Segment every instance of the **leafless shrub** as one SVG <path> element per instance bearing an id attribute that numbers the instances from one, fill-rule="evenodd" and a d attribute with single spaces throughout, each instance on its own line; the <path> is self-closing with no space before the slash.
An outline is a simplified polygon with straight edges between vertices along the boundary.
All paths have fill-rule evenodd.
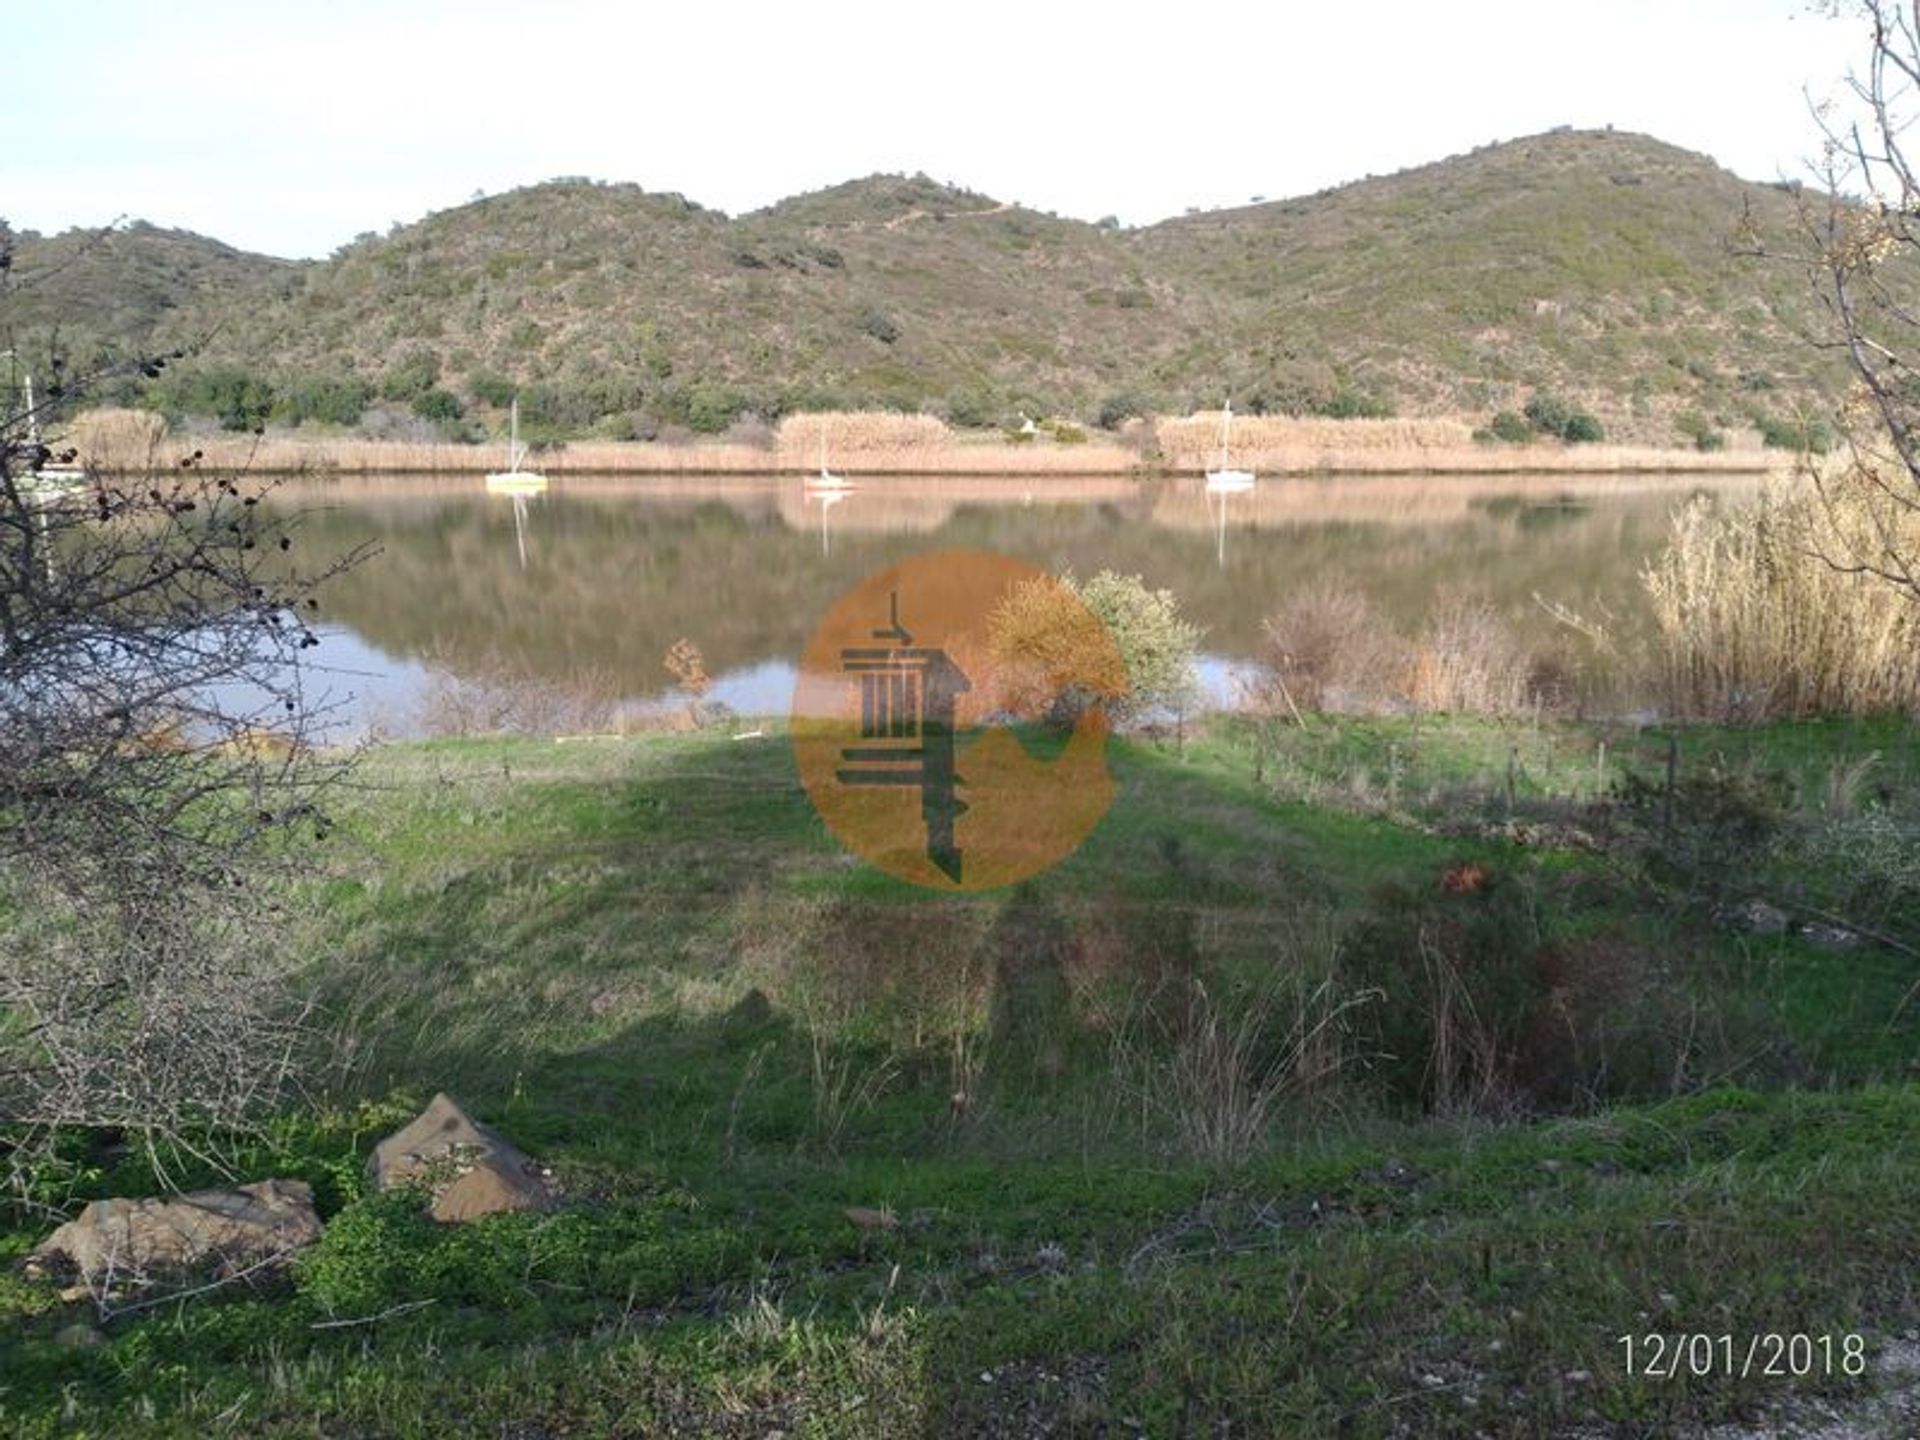
<path id="1" fill-rule="evenodd" d="M 125 479 L 58 477 L 50 467 L 73 457 L 65 443 L 37 444 L 34 432 L 56 435 L 56 409 L 0 414 L 0 888 L 0 1117 L 16 1182 L 35 1171 L 57 1126 L 121 1127 L 158 1149 L 205 1128 L 238 1125 L 273 1098 L 287 1074 L 287 1037 L 296 1007 L 281 989 L 272 878 L 325 829 L 320 793 L 339 768 L 315 747 L 325 718 L 304 694 L 302 655 L 318 642 L 306 625 L 316 587 L 347 561 L 332 556 L 309 568 L 295 551 L 298 517 L 269 517 L 258 503 L 269 488 L 241 476 L 204 473 L 193 454 Z M 42 393 L 64 399 L 72 383 Z"/>
<path id="2" fill-rule="evenodd" d="M 1264 675 L 1256 680 L 1256 698 L 1263 698 L 1271 709 L 1274 701 L 1306 711 L 1372 706 L 1393 693 L 1407 666 L 1406 645 L 1371 599 L 1351 587 L 1333 585 L 1296 592 L 1265 624 Z"/>
<path id="3" fill-rule="evenodd" d="M 1416 644 L 1408 679 L 1409 698 L 1419 708 L 1435 712 L 1509 716 L 1527 713 L 1537 700 L 1529 686 L 1532 661 L 1507 623 L 1484 601 L 1456 597 L 1441 602 Z"/>
<path id="4" fill-rule="evenodd" d="M 631 728 L 639 716 L 622 705 L 617 685 L 610 676 L 590 671 L 564 682 L 533 676 L 496 654 L 477 662 L 433 663 L 414 704 L 413 729 L 430 736 L 467 737 L 506 735 L 556 736 L 607 732 Z"/>

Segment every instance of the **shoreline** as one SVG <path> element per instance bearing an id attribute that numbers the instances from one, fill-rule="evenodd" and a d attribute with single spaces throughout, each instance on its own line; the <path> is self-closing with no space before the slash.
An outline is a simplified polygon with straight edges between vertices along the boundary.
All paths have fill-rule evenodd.
<path id="1" fill-rule="evenodd" d="M 1582 475 L 1762 475 L 1788 472 L 1796 458 L 1783 452 L 1712 452 L 1627 446 L 1473 447 L 1418 450 L 1317 449 L 1257 452 L 1235 459 L 1265 479 L 1362 476 L 1461 477 L 1529 474 Z M 1204 461 L 1146 459 L 1118 447 L 1032 447 L 1000 444 L 960 444 L 919 451 L 838 457 L 833 468 L 850 479 L 882 482 L 937 477 L 1028 479 L 1121 479 L 1138 481 L 1199 479 L 1207 470 Z M 191 444 L 202 453 L 202 466 L 265 474 L 360 478 L 481 477 L 498 468 L 499 457 L 490 447 L 266 439 L 256 443 L 176 437 L 162 451 Z M 533 454 L 528 463 L 547 476 L 767 478 L 803 480 L 816 471 L 815 463 L 789 453 L 746 446 L 665 446 L 635 442 L 584 442 Z M 107 473 L 138 472 L 149 462 L 145 456 L 118 463 L 111 457 L 94 462 Z"/>

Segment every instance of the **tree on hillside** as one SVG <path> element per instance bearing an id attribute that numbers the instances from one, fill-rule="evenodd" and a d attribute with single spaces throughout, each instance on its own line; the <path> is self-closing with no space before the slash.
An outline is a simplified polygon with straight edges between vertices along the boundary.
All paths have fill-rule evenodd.
<path id="1" fill-rule="evenodd" d="M 1827 344 L 1840 349 L 1854 381 L 1840 416 L 1846 463 L 1809 467 L 1823 514 L 1816 541 L 1825 560 L 1844 570 L 1878 577 L 1920 603 L 1920 305 L 1920 179 L 1907 152 L 1909 128 L 1920 115 L 1920 5 L 1889 0 L 1829 0 L 1830 14 L 1858 16 L 1865 28 L 1866 63 L 1846 77 L 1839 100 L 1815 107 L 1824 138 L 1818 193 L 1801 192 L 1799 212 L 1806 239 L 1805 260 L 1831 322 Z"/>
<path id="2" fill-rule="evenodd" d="M 274 1098 L 287 1077 L 298 1018 L 279 977 L 283 929 L 264 880 L 326 828 L 316 801 L 333 771 L 313 746 L 321 714 L 305 686 L 316 585 L 346 561 L 303 565 L 294 523 L 261 505 L 267 486 L 203 469 L 197 452 L 158 454 L 136 473 L 89 473 L 60 441 L 61 421 L 95 377 L 77 381 L 44 341 L 35 359 L 7 321 L 7 275 L 0 267 L 0 1160 L 15 1183 L 47 1198 L 48 1161 L 75 1127 L 106 1127 L 146 1141 L 155 1156 L 244 1120 Z M 151 376 L 166 362 L 132 362 Z"/>

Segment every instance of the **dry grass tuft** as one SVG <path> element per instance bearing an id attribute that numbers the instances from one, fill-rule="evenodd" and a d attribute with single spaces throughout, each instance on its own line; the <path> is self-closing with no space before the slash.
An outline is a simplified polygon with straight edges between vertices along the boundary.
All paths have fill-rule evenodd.
<path id="1" fill-rule="evenodd" d="M 1537 700 L 1530 683 L 1536 668 L 1533 657 L 1520 643 L 1513 630 L 1486 601 L 1459 597 L 1444 601 L 1434 613 L 1414 649 L 1408 680 L 1408 697 L 1417 708 L 1434 712 L 1510 716 L 1530 712 Z"/>

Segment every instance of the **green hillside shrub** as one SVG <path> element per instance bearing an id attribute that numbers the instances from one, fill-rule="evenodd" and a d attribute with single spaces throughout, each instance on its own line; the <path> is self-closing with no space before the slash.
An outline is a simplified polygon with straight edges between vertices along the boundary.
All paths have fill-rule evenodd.
<path id="1" fill-rule="evenodd" d="M 272 414 L 274 420 L 296 425 L 312 422 L 346 427 L 357 424 L 373 396 L 372 386 L 357 377 L 304 376 L 285 382 L 279 386 Z"/>
<path id="2" fill-rule="evenodd" d="M 1796 419 L 1757 414 L 1754 418 L 1766 447 L 1820 455 L 1828 454 L 1834 443 L 1833 432 L 1825 422 L 1817 418 Z"/>
<path id="3" fill-rule="evenodd" d="M 503 409 L 509 406 L 514 398 L 517 388 L 513 381 L 492 372 L 483 371 L 470 374 L 466 380 L 466 390 L 470 397 L 484 404 Z"/>
<path id="4" fill-rule="evenodd" d="M 423 347 L 407 351 L 382 375 L 379 386 L 380 395 L 385 399 L 412 402 L 436 386 L 440 377 L 441 363 L 437 352 Z"/>
<path id="5" fill-rule="evenodd" d="M 901 333 L 898 324 L 885 313 L 875 307 L 868 307 L 860 313 L 858 324 L 861 331 L 884 344 L 891 345 L 899 339 Z"/>
<path id="6" fill-rule="evenodd" d="M 411 407 L 414 413 L 422 418 L 438 422 L 455 422 L 464 415 L 464 408 L 459 399 L 449 391 L 436 387 L 424 391 L 412 400 Z"/>
<path id="7" fill-rule="evenodd" d="M 1487 438 L 1504 443 L 1524 443 L 1531 439 L 1533 434 L 1532 428 L 1524 417 L 1510 410 L 1496 413 L 1486 428 Z"/>

